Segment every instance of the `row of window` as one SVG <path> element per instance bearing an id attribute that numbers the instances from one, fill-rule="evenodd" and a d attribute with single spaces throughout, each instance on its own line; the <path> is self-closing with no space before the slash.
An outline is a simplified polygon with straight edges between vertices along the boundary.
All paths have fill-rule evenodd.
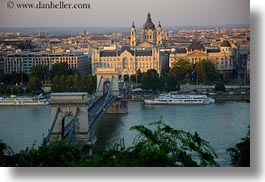
<path id="1" fill-rule="evenodd" d="M 101 60 L 99 61 L 104 62 L 120 62 L 121 60 L 120 59 L 110 58 L 101 58 Z M 144 56 L 145 57 L 141 57 L 139 58 L 141 59 L 137 58 L 135 60 L 136 62 L 143 61 L 153 61 L 153 57 L 149 56 L 148 57 Z M 132 61 L 133 63 L 134 59 L 130 59 L 131 63 Z"/>
<path id="2" fill-rule="evenodd" d="M 6 61 L 20 61 L 25 60 L 23 61 L 27 60 L 30 61 L 35 60 L 42 61 L 42 60 L 46 61 L 53 60 L 65 60 L 63 61 L 72 60 L 77 60 L 77 57 L 54 57 L 56 58 L 49 57 L 51 58 L 47 57 L 49 58 L 44 57 L 30 58 L 14 58 L 10 57 L 12 58 L 5 58 Z"/>

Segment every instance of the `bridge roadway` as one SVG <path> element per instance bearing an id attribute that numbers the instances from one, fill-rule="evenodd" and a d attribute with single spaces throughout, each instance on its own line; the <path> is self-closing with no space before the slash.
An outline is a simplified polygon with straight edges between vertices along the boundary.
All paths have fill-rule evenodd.
<path id="1" fill-rule="evenodd" d="M 110 95 L 109 95 L 107 91 L 106 93 L 102 95 L 102 96 L 98 98 L 89 106 L 88 111 L 88 122 L 89 130 L 93 132 L 98 124 L 98 122 L 102 117 L 106 111 L 117 98 L 116 96 Z"/>

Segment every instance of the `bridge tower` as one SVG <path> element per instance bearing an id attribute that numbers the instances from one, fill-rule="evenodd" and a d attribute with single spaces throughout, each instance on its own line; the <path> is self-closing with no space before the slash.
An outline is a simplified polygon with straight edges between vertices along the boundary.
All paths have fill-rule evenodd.
<path id="1" fill-rule="evenodd" d="M 101 96 L 107 90 L 107 86 L 111 86 L 112 94 L 113 95 L 118 96 L 119 94 L 118 77 L 118 70 L 117 72 L 115 68 L 98 68 L 96 69 L 97 81 L 97 96 Z"/>
<path id="2" fill-rule="evenodd" d="M 87 92 L 74 92 L 72 93 L 51 93 L 51 98 L 49 102 L 51 107 L 51 121 L 52 125 L 47 138 L 50 140 L 48 141 L 60 140 L 67 136 L 71 135 L 74 141 L 79 141 L 83 142 L 87 144 L 90 138 L 90 135 L 88 125 L 88 103 L 89 101 Z"/>
<path id="3" fill-rule="evenodd" d="M 127 100 L 128 99 L 123 99 L 121 95 L 120 96 L 118 81 L 118 71 L 114 68 L 98 68 L 96 69 L 97 81 L 97 93 L 96 91 L 97 96 L 100 96 L 104 94 L 107 87 L 108 89 L 110 85 L 111 91 L 111 95 L 117 96 L 116 100 L 113 102 L 106 112 L 107 113 L 111 114 L 122 113 L 128 113 Z"/>

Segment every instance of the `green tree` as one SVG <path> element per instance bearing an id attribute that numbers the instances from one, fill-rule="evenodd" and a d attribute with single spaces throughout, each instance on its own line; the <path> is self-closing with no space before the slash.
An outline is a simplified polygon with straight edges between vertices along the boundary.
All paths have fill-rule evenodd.
<path id="1" fill-rule="evenodd" d="M 78 91 L 83 91 L 85 90 L 81 90 L 80 77 L 77 75 L 73 75 L 73 91 L 77 92 Z"/>
<path id="2" fill-rule="evenodd" d="M 193 65 L 188 61 L 183 59 L 179 59 L 177 62 L 173 63 L 172 67 L 168 70 L 166 71 L 166 75 L 163 77 L 167 77 L 165 79 L 165 88 L 163 88 L 167 91 L 174 91 L 179 89 L 179 86 L 180 84 L 185 82 L 185 81 L 190 75 L 191 74 Z M 160 75 L 163 76 L 163 75 L 164 74 Z"/>
<path id="3" fill-rule="evenodd" d="M 3 79 L 3 83 L 4 82 L 7 84 L 18 84 L 22 82 L 22 78 L 23 80 L 23 82 L 27 82 L 29 79 L 28 75 L 25 73 L 11 73 L 13 74 L 8 74 L 4 75 Z"/>
<path id="4" fill-rule="evenodd" d="M 78 71 L 76 69 L 72 69 L 68 67 L 70 66 L 66 63 L 56 63 L 52 65 L 51 73 L 51 77 L 53 78 L 57 75 L 59 76 L 63 75 L 68 76 L 66 75 L 71 75 L 78 74 Z"/>
<path id="5" fill-rule="evenodd" d="M 80 147 L 83 145 L 79 143 L 74 143 L 70 142 L 67 140 L 52 142 L 52 143 L 48 145 L 45 140 L 44 140 L 42 144 L 36 149 L 33 144 L 32 148 L 28 148 L 25 150 L 21 151 L 17 154 L 14 157 L 16 161 L 16 162 L 15 166 L 20 167 L 64 167 L 71 166 L 76 163 L 81 159 L 80 151 Z"/>
<path id="6" fill-rule="evenodd" d="M 60 79 L 58 75 L 54 76 L 54 77 L 52 81 L 52 85 L 51 88 L 53 92 L 59 92 L 61 90 L 60 87 Z"/>
<path id="7" fill-rule="evenodd" d="M 39 80 L 43 81 L 41 82 L 46 82 L 48 78 L 49 70 L 48 66 L 43 64 L 38 64 L 40 65 L 32 66 L 31 68 L 30 77 L 34 77 L 39 78 Z"/>
<path id="8" fill-rule="evenodd" d="M 159 83 L 160 81 L 159 76 L 156 70 L 152 69 L 148 69 L 150 70 L 147 70 L 147 72 L 142 74 L 141 79 L 141 84 L 142 88 L 148 90 L 150 89 L 154 91 L 159 89 L 160 83 Z"/>
<path id="9" fill-rule="evenodd" d="M 240 167 L 250 167 L 250 132 L 248 132 L 248 135 L 244 138 L 241 139 L 241 142 L 240 142 L 233 147 L 232 147 L 226 150 L 230 153 L 231 159 L 231 163 L 233 166 Z"/>
<path id="10" fill-rule="evenodd" d="M 188 167 L 203 166 L 201 167 L 210 166 L 218 166 L 215 160 L 217 157 L 214 150 L 207 141 L 203 140 L 197 133 L 193 134 L 180 130 L 176 130 L 167 125 L 160 120 L 154 123 L 148 124 L 156 127 L 155 131 L 142 125 L 130 127 L 130 128 L 138 133 L 134 140 L 134 144 L 132 147 L 126 148 L 122 139 L 119 143 L 114 145 L 108 150 L 100 152 L 93 159 L 81 159 L 79 166 L 99 166 L 134 167 L 138 166 L 141 167 Z"/>
<path id="11" fill-rule="evenodd" d="M 189 74 L 191 74 L 192 70 L 192 64 L 187 60 L 181 59 L 180 58 L 177 62 L 173 63 L 173 65 L 171 69 L 171 71 L 173 75 L 175 78 L 176 79 L 180 81 L 184 81 Z"/>
<path id="12" fill-rule="evenodd" d="M 30 77 L 28 84 L 28 89 L 32 92 L 40 91 L 42 86 L 41 81 L 38 77 Z"/>
<path id="13" fill-rule="evenodd" d="M 60 92 L 62 92 L 66 91 L 66 86 L 65 82 L 66 80 L 66 76 L 64 75 L 60 75 L 59 80 L 59 84 Z"/>
<path id="14" fill-rule="evenodd" d="M 199 81 L 205 84 L 207 84 L 211 81 L 215 79 L 216 72 L 215 70 L 215 66 L 211 61 L 207 60 L 200 60 L 197 64 L 196 62 L 195 68 L 197 75 Z"/>
<path id="15" fill-rule="evenodd" d="M 72 75 L 68 75 L 67 77 L 66 75 L 65 86 L 65 91 L 71 91 L 69 92 L 74 91 L 74 85 L 73 76 Z"/>
<path id="16" fill-rule="evenodd" d="M 1 140 L 0 141 L 0 167 L 14 166 L 12 165 L 16 162 L 14 160 L 13 162 L 13 157 L 14 153 L 12 149 L 6 144 Z"/>
<path id="17" fill-rule="evenodd" d="M 139 83 L 141 83 L 142 74 L 143 74 L 139 68 L 136 72 L 136 79 L 135 77 L 136 81 L 137 85 Z"/>

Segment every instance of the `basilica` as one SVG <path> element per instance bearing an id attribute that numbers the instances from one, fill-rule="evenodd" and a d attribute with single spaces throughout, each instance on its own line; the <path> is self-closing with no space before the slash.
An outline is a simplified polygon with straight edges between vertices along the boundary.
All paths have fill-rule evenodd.
<path id="1" fill-rule="evenodd" d="M 162 45 L 162 27 L 159 21 L 157 29 L 151 19 L 150 13 L 148 13 L 146 21 L 144 25 L 141 34 L 141 38 L 139 42 L 136 36 L 136 30 L 134 22 L 131 27 L 130 38 L 130 46 L 116 47 L 115 50 L 103 50 L 95 49 L 92 54 L 92 74 L 94 75 L 96 71 L 96 68 L 115 68 L 119 73 L 119 77 L 122 81 L 125 76 L 127 77 L 137 73 L 135 71 L 140 70 L 141 72 L 145 72 L 150 69 L 155 69 L 159 74 L 162 70 L 164 65 L 163 63 L 166 58 L 159 51 L 158 47 Z"/>
<path id="2" fill-rule="evenodd" d="M 136 33 L 134 22 L 133 23 L 131 27 L 130 40 L 130 46 L 132 47 L 136 46 L 141 47 L 148 47 L 161 46 L 162 44 L 162 27 L 160 23 L 158 24 L 157 29 L 151 19 L 151 14 L 149 13 L 148 12 L 147 17 L 145 24 L 143 26 L 141 34 L 141 40 L 140 44 L 137 44 Z"/>

